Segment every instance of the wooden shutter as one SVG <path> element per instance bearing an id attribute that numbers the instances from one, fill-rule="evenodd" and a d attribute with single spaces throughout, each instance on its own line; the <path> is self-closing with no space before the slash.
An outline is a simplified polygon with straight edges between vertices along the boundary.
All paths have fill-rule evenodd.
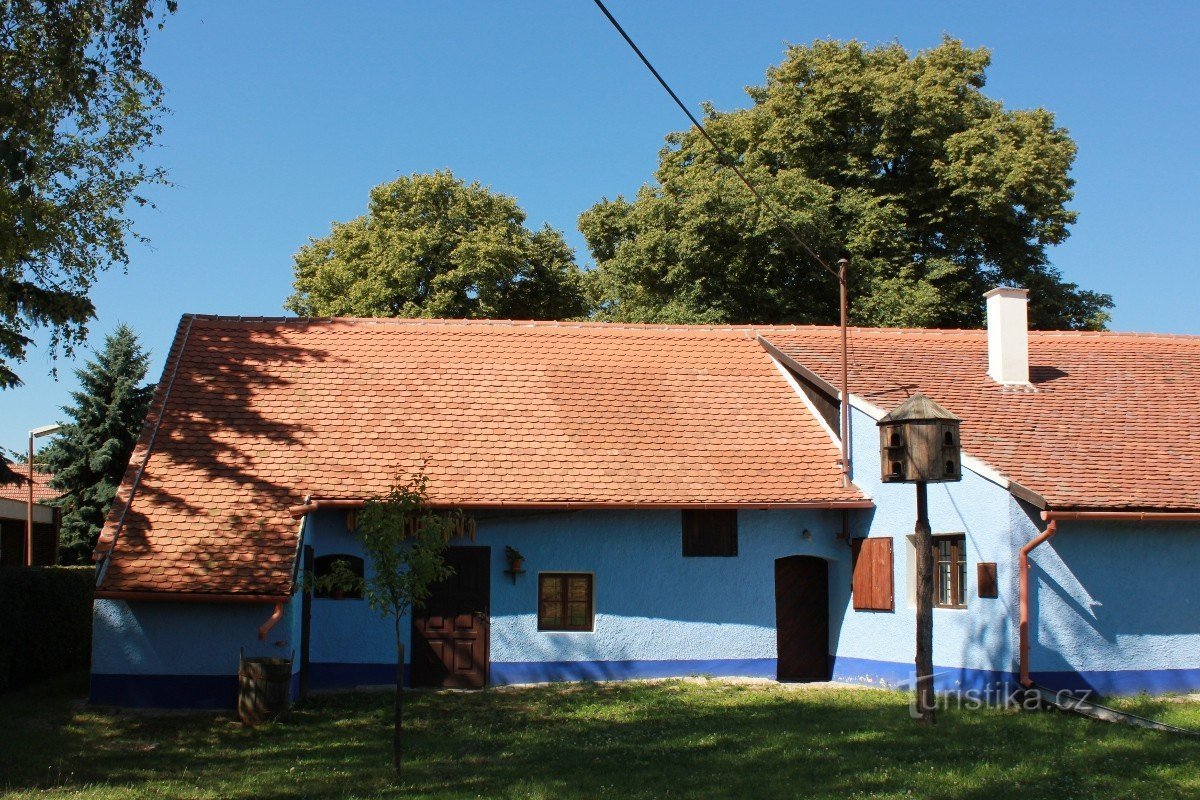
<path id="1" fill-rule="evenodd" d="M 854 540 L 852 545 L 853 559 L 853 577 L 852 584 L 853 606 L 854 610 L 894 611 L 893 552 L 892 538 L 867 538 Z"/>
<path id="2" fill-rule="evenodd" d="M 981 598 L 998 598 L 998 590 L 997 564 L 994 562 L 981 562 L 977 564 L 977 578 L 978 596 Z"/>
<path id="3" fill-rule="evenodd" d="M 727 510 L 684 510 L 681 515 L 682 519 L 682 556 L 687 557 L 736 557 L 738 553 L 737 528 L 737 511 L 733 509 Z"/>

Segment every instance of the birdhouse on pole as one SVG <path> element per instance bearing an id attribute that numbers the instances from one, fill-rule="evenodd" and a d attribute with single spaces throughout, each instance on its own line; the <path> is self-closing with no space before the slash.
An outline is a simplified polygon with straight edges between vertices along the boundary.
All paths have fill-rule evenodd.
<path id="1" fill-rule="evenodd" d="M 880 430 L 882 479 L 884 483 L 953 482 L 961 481 L 961 451 L 959 435 L 961 422 L 959 418 L 923 394 L 917 393 L 877 422 Z"/>

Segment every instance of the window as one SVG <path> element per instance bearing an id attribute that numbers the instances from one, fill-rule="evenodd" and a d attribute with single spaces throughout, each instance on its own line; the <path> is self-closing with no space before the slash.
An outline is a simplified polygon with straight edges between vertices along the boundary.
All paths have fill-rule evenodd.
<path id="1" fill-rule="evenodd" d="M 966 572 L 965 535 L 933 536 L 934 578 L 934 606 L 945 608 L 966 608 Z"/>
<path id="2" fill-rule="evenodd" d="M 540 573 L 539 578 L 539 596 L 538 629 L 546 631 L 591 631 L 593 627 L 593 575 L 586 573 Z"/>
<path id="3" fill-rule="evenodd" d="M 682 512 L 682 557 L 736 557 L 738 553 L 737 524 L 737 510 L 686 510 Z"/>
<path id="4" fill-rule="evenodd" d="M 893 553 L 892 538 L 854 538 L 852 545 L 852 586 L 853 608 L 857 610 L 880 611 L 894 611 Z"/>
<path id="5" fill-rule="evenodd" d="M 327 554 L 315 558 L 313 562 L 313 575 L 317 580 L 333 573 L 338 562 L 343 562 L 352 574 L 359 578 L 364 577 L 364 562 L 362 558 L 347 554 Z M 314 591 L 314 597 L 337 599 L 359 599 L 363 596 L 360 591 L 332 590 L 318 586 Z"/>

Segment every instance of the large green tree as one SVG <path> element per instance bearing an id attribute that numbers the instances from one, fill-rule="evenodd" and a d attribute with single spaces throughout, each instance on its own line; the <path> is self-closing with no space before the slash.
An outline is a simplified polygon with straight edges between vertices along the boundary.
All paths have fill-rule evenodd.
<path id="1" fill-rule="evenodd" d="M 160 130 L 156 118 L 162 107 L 162 87 L 141 65 L 146 36 L 154 14 L 156 0 L 3 0 L 0 4 L 0 186 L 0 389 L 21 383 L 13 364 L 24 359 L 32 328 L 48 328 L 51 353 L 67 352 L 84 340 L 95 309 L 87 294 L 99 273 L 113 264 L 127 264 L 126 240 L 132 234 L 128 206 L 147 203 L 138 187 L 163 180 L 161 171 L 136 161 Z M 168 12 L 175 10 L 174 0 L 162 4 Z"/>
<path id="2" fill-rule="evenodd" d="M 60 541 L 60 563 L 86 563 L 108 513 L 138 437 L 154 386 L 144 384 L 149 358 L 128 326 L 120 325 L 105 340 L 103 346 L 83 368 L 75 371 L 81 387 L 72 393 L 73 404 L 62 408 L 69 420 L 39 455 L 39 459 L 54 476 L 50 485 L 61 491 L 62 525 Z"/>
<path id="3" fill-rule="evenodd" d="M 334 225 L 331 234 L 304 246 L 295 256 L 295 293 L 286 301 L 286 308 L 304 316 L 345 316 L 564 319 L 585 314 L 581 274 L 561 233 L 547 226 L 535 232 L 525 227 L 525 214 L 513 198 L 493 192 L 476 182 L 467 184 L 446 170 L 428 174 L 414 174 L 373 188 L 366 216 Z"/>
<path id="4" fill-rule="evenodd" d="M 939 46 L 912 56 L 897 43 L 871 48 L 857 42 L 822 41 L 788 48 L 784 62 L 768 70 L 764 86 L 748 88 L 753 106 L 724 114 L 706 106 L 706 127 L 749 178 L 828 264 L 850 257 L 852 317 L 857 324 L 888 326 L 979 326 L 983 318 L 982 293 L 997 284 L 1019 284 L 1031 289 L 1031 323 L 1042 328 L 1101 328 L 1112 298 L 1066 282 L 1048 260 L 1047 248 L 1064 241 L 1077 214 L 1066 207 L 1072 198 L 1074 143 L 1048 110 L 1009 110 L 982 92 L 991 55 L 947 37 Z M 601 318 L 636 321 L 830 323 L 838 318 L 837 282 L 809 258 L 772 214 L 761 206 L 695 129 L 669 135 L 653 181 L 632 199 L 604 200 L 584 213 L 579 222 L 598 268 L 589 278 Z"/>

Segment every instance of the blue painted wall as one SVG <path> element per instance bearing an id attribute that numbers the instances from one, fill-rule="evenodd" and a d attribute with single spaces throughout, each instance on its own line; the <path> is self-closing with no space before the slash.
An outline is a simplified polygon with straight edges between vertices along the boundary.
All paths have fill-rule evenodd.
<path id="1" fill-rule="evenodd" d="M 239 651 L 244 648 L 246 656 L 290 657 L 293 646 L 298 650 L 298 638 L 292 634 L 292 603 L 285 610 L 285 616 L 270 632 L 266 642 L 259 642 L 258 629 L 274 611 L 271 605 L 139 602 L 99 599 L 94 602 L 91 689 L 92 702 L 105 705 L 161 707 L 232 708 L 236 700 Z"/>
<path id="2" fill-rule="evenodd" d="M 962 482 L 929 485 L 929 513 L 933 534 L 965 533 L 968 557 L 968 609 L 934 609 L 934 662 L 942 673 L 936 683 L 942 690 L 967 686 L 975 688 L 996 679 L 994 672 L 1011 672 L 1015 651 L 1015 623 L 1017 604 L 1014 542 L 1027 533 L 1012 534 L 1016 513 L 1026 520 L 1008 491 L 964 468 Z M 876 421 L 860 411 L 851 411 L 854 481 L 876 502 L 876 510 L 855 517 L 854 535 L 893 538 L 895 612 L 856 611 L 847 603 L 842 609 L 841 635 L 835 647 L 835 679 L 892 686 L 911 679 L 915 642 L 915 551 L 910 541 L 915 521 L 915 486 L 881 483 Z M 1000 596 L 996 599 L 977 598 L 975 564 L 981 561 L 997 562 Z"/>
<path id="3" fill-rule="evenodd" d="M 1200 566 L 1200 526 L 1061 522 L 1058 536 L 1032 553 L 1032 627 L 1036 632 L 1030 658 L 1034 679 L 1050 688 L 1091 688 L 1106 694 L 1200 690 L 1200 582 L 1194 578 Z M 938 689 L 983 689 L 1016 684 L 1018 640 L 1018 551 L 1045 526 L 1033 509 L 990 480 L 964 468 L 962 482 L 929 486 L 932 532 L 966 534 L 968 561 L 967 609 L 934 609 L 934 657 Z M 876 501 L 875 511 L 855 517 L 855 534 L 894 538 L 896 612 L 861 612 L 846 606 L 835 648 L 834 677 L 840 680 L 893 686 L 911 680 L 915 629 L 911 535 L 915 519 L 915 486 L 881 483 L 877 428 L 872 417 L 854 409 L 851 424 L 855 483 Z M 999 598 L 978 598 L 975 566 L 982 561 L 997 562 Z"/>
<path id="4" fill-rule="evenodd" d="M 1054 688 L 1093 688 L 1103 693 L 1194 691 L 1200 689 L 1200 579 L 1200 527 L 1193 524 L 1059 522 L 1057 535 L 1032 553 L 1031 583 L 1036 601 L 1032 610 L 1031 627 L 1037 632 L 1031 660 L 1035 680 Z"/>
<path id="5" fill-rule="evenodd" d="M 479 512 L 475 545 L 491 547 L 491 683 L 496 684 L 545 680 L 700 674 L 775 675 L 774 560 L 803 553 L 830 561 L 831 608 L 847 603 L 849 580 L 849 546 L 836 538 L 841 525 L 841 512 L 749 511 L 739 513 L 739 555 L 735 558 L 682 558 L 679 511 L 582 511 L 533 513 Z M 364 600 L 313 599 L 312 675 L 337 673 L 340 681 L 354 678 L 353 663 L 361 666 L 360 682 L 385 682 L 394 656 L 392 624 L 368 609 Z M 537 573 L 544 571 L 594 572 L 596 623 L 591 632 L 545 632 L 536 630 Z M 313 515 L 309 538 L 317 556 L 334 553 L 362 555 L 340 512 L 326 511 Z M 514 583 L 504 573 L 504 545 L 511 545 L 525 554 L 527 572 Z M 408 646 L 409 624 L 402 625 Z"/>

